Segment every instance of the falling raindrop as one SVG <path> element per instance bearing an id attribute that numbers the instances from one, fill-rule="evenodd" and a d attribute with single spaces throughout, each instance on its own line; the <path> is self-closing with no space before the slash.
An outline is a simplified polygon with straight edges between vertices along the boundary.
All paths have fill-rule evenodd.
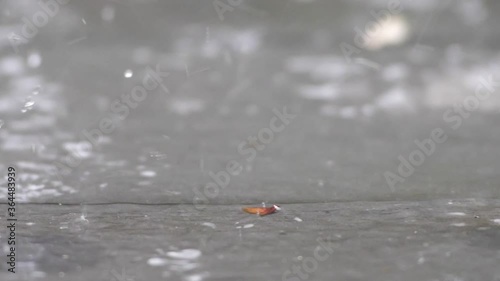
<path id="1" fill-rule="evenodd" d="M 4 121 L 0 119 L 0 130 L 4 124 Z"/>
<path id="2" fill-rule="evenodd" d="M 124 73 L 124 77 L 127 78 L 131 78 L 133 75 L 133 71 L 129 69 L 127 69 Z"/>

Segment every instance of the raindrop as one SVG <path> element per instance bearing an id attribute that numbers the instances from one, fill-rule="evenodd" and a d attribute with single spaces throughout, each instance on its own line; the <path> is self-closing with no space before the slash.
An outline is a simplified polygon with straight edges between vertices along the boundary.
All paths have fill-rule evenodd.
<path id="1" fill-rule="evenodd" d="M 0 119 L 0 130 L 4 124 L 4 121 Z"/>
<path id="2" fill-rule="evenodd" d="M 33 106 L 35 102 L 32 100 L 30 100 L 26 102 L 25 107 L 32 107 Z"/>
<path id="3" fill-rule="evenodd" d="M 131 78 L 133 75 L 133 71 L 129 69 L 127 69 L 124 73 L 124 77 L 127 78 Z"/>
<path id="4" fill-rule="evenodd" d="M 31 96 L 28 96 L 25 101 L 25 103 L 21 111 L 23 113 L 25 113 L 33 109 L 35 102 L 32 98 Z"/>

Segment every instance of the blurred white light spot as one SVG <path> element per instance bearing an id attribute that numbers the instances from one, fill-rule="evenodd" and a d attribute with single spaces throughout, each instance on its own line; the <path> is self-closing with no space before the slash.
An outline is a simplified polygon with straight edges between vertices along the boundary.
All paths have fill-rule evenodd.
<path id="1" fill-rule="evenodd" d="M 38 51 L 34 51 L 30 53 L 27 58 L 27 63 L 30 68 L 37 68 L 41 65 L 42 61 L 42 58 Z"/>
<path id="2" fill-rule="evenodd" d="M 155 159 L 158 160 L 162 160 L 167 158 L 167 154 L 166 153 L 156 152 L 150 152 L 150 157 Z"/>
<path id="3" fill-rule="evenodd" d="M 152 258 L 151 258 L 147 261 L 148 265 L 156 267 L 157 266 L 162 266 L 166 264 L 167 264 L 167 260 L 162 258 L 154 257 Z"/>
<path id="4" fill-rule="evenodd" d="M 302 85 L 298 87 L 299 94 L 304 98 L 314 100 L 333 100 L 337 99 L 339 95 L 338 90 L 338 86 L 331 83 L 320 85 Z"/>
<path id="5" fill-rule="evenodd" d="M 190 275 L 186 277 L 186 281 L 199 281 L 203 280 L 203 277 L 205 276 L 198 274 L 193 274 L 195 275 Z"/>
<path id="6" fill-rule="evenodd" d="M 44 278 L 46 277 L 46 273 L 42 271 L 34 271 L 31 273 L 31 277 L 34 278 Z"/>
<path id="7" fill-rule="evenodd" d="M 141 176 L 146 177 L 154 177 L 156 176 L 156 172 L 148 170 L 144 170 L 146 171 L 141 171 Z"/>
<path id="8" fill-rule="evenodd" d="M 425 262 L 425 258 L 422 256 L 423 257 L 419 257 L 418 262 L 418 264 L 423 264 Z"/>
<path id="9" fill-rule="evenodd" d="M 209 222 L 205 222 L 201 224 L 204 226 L 205 226 L 215 229 L 216 227 L 217 226 L 213 223 Z"/>
<path id="10" fill-rule="evenodd" d="M 106 5 L 101 11 L 101 17 L 104 21 L 108 22 L 112 22 L 114 20 L 115 16 L 115 9 L 114 7 L 110 5 Z"/>
<path id="11" fill-rule="evenodd" d="M 448 215 L 453 216 L 465 216 L 466 214 L 462 212 L 449 212 Z"/>
<path id="12" fill-rule="evenodd" d="M 23 60 L 19 57 L 15 56 L 11 56 L 9 57 L 3 58 L 0 62 L 0 74 L 5 74 L 13 76 L 18 75 L 23 73 L 25 69 L 24 68 Z"/>
<path id="13" fill-rule="evenodd" d="M 243 54 L 250 54 L 255 52 L 259 48 L 260 44 L 260 39 L 261 35 L 258 31 L 254 30 L 247 30 L 234 35 L 231 39 L 230 43 L 233 45 L 233 48 Z"/>
<path id="14" fill-rule="evenodd" d="M 370 50 L 375 50 L 380 49 L 387 46 L 393 45 L 397 45 L 403 43 L 408 38 L 409 32 L 409 26 L 405 18 L 401 16 L 392 16 L 386 20 L 381 22 L 377 22 L 375 26 L 376 28 L 374 32 L 367 31 L 364 37 L 365 47 Z"/>
<path id="15" fill-rule="evenodd" d="M 167 253 L 167 256 L 172 258 L 181 259 L 185 259 L 189 260 L 196 259 L 201 256 L 201 251 L 196 249 L 183 249 L 185 250 L 177 251 L 171 251 Z"/>
<path id="16" fill-rule="evenodd" d="M 392 82 L 403 79 L 408 76 L 408 71 L 409 73 L 408 67 L 404 64 L 393 64 L 386 67 L 383 71 L 382 75 L 384 79 L 385 80 L 391 82 Z"/>
<path id="17" fill-rule="evenodd" d="M 414 107 L 413 103 L 412 103 L 407 94 L 403 89 L 399 88 L 393 88 L 378 98 L 375 103 L 378 107 L 388 111 L 409 111 L 409 110 L 413 111 Z"/>
<path id="18" fill-rule="evenodd" d="M 70 153 L 75 157 L 81 159 L 85 159 L 89 158 L 92 154 L 92 145 L 90 142 L 84 141 L 80 141 L 82 142 L 67 142 L 63 144 L 63 148 Z"/>
<path id="19" fill-rule="evenodd" d="M 355 107 L 351 106 L 347 106 L 340 109 L 339 112 L 340 117 L 344 118 L 345 119 L 351 119 L 356 117 L 357 115 L 357 110 Z"/>
<path id="20" fill-rule="evenodd" d="M 187 115 L 198 112 L 202 111 L 204 109 L 205 105 L 203 101 L 199 99 L 176 99 L 171 102 L 171 104 L 169 104 L 169 108 L 171 111 L 180 115 Z"/>
<path id="21" fill-rule="evenodd" d="M 129 69 L 127 69 L 124 73 L 124 77 L 127 78 L 131 78 L 133 75 L 133 71 Z"/>

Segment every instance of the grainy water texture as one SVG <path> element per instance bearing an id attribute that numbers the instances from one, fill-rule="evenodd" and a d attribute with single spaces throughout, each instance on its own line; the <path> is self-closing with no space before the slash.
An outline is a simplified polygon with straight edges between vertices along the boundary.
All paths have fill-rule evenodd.
<path id="1" fill-rule="evenodd" d="M 0 124 L 1 280 L 110 280 L 123 281 L 160 280 L 206 281 L 215 280 L 424 280 L 433 281 L 500 280 L 500 94 L 500 4 L 495 1 L 429 1 L 225 0 L 205 1 L 183 0 L 50 1 L 6 0 L 0 2 Z M 17 259 L 15 275 L 7 271 L 7 167 L 16 168 Z M 282 211 L 263 217 L 243 213 L 242 205 L 280 204 Z"/>

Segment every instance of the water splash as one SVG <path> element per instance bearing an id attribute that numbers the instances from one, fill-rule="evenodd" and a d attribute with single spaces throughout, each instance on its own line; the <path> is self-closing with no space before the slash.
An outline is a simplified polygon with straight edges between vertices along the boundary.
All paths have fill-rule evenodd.
<path id="1" fill-rule="evenodd" d="M 35 102 L 32 97 L 33 96 L 29 96 L 25 99 L 25 103 L 22 109 L 21 110 L 22 113 L 25 113 L 32 110 L 35 104 Z"/>
<path id="2" fill-rule="evenodd" d="M 150 157 L 156 160 L 162 160 L 167 158 L 167 154 L 166 153 L 156 152 L 150 152 Z"/>
<path id="3" fill-rule="evenodd" d="M 196 249 L 182 249 L 184 250 L 176 251 L 170 251 L 166 253 L 167 256 L 171 258 L 192 260 L 199 258 L 201 255 L 202 254 L 200 250 Z"/>

